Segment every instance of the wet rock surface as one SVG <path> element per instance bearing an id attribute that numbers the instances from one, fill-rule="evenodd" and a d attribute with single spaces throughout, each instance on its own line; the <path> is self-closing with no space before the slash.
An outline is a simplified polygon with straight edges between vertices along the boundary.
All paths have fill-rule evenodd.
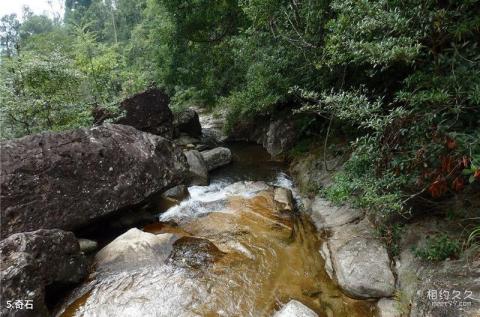
<path id="1" fill-rule="evenodd" d="M 174 242 L 172 251 L 168 260 L 176 266 L 193 268 L 198 269 L 211 264 L 220 259 L 225 254 L 217 248 L 213 243 L 206 239 L 191 237 L 182 237 Z"/>
<path id="2" fill-rule="evenodd" d="M 290 300 L 286 305 L 282 307 L 282 309 L 274 314 L 274 317 L 318 317 L 318 314 L 317 314 L 312 310 L 300 302 L 295 300 Z"/>
<path id="3" fill-rule="evenodd" d="M 89 129 L 80 129 L 58 133 L 47 132 L 13 140 L 1 142 L 1 189 L 2 211 L 1 236 L 5 237 L 14 233 L 35 230 L 41 228 L 59 228 L 69 230 L 78 228 L 120 209 L 141 203 L 154 193 L 160 192 L 183 182 L 186 174 L 187 164 L 182 152 L 169 141 L 159 136 L 140 131 L 128 126 L 107 124 Z"/>
<path id="4" fill-rule="evenodd" d="M 78 243 L 73 233 L 60 230 L 43 230 L 32 231 L 34 232 L 18 233 L 10 236 L 0 242 L 0 251 L 1 265 L 0 284 L 2 297 L 1 302 L 1 316 L 30 316 L 34 317 L 45 316 L 50 316 L 45 301 L 45 287 L 62 286 L 80 282 L 87 274 L 87 262 L 81 251 Z M 21 300 L 22 306 L 29 304 L 31 308 L 23 307 L 19 310 L 7 308 L 12 304 L 14 308 L 17 300 Z"/>
<path id="5" fill-rule="evenodd" d="M 274 199 L 278 206 L 279 210 L 287 212 L 293 212 L 294 210 L 294 206 L 293 202 L 294 202 L 292 191 L 288 189 L 280 187 L 276 187 L 274 191 Z"/>
<path id="6" fill-rule="evenodd" d="M 150 233 L 133 229 L 116 239 L 97 254 L 95 269 L 89 280 L 73 291 L 71 295 L 58 310 L 57 316 L 207 316 L 211 315 L 228 316 L 272 316 L 278 308 L 278 299 L 285 303 L 294 298 L 303 303 L 304 307 L 293 304 L 287 305 L 286 312 L 307 312 L 306 307 L 323 312 L 324 302 L 342 316 L 366 316 L 365 312 L 369 310 L 360 303 L 342 295 L 322 272 L 322 261 L 316 250 L 316 240 L 311 240 L 313 227 L 302 227 L 294 212 L 287 212 L 275 199 L 277 188 L 262 182 L 243 182 L 229 185 L 217 184 L 190 187 L 190 198 L 171 208 L 160 216 L 160 223 L 145 227 Z M 287 205 L 294 202 L 286 201 Z"/>
<path id="7" fill-rule="evenodd" d="M 208 171 L 211 171 L 219 167 L 226 165 L 230 163 L 232 159 L 232 155 L 230 149 L 229 149 L 225 147 L 218 147 L 213 149 L 201 152 L 205 162 Z"/>

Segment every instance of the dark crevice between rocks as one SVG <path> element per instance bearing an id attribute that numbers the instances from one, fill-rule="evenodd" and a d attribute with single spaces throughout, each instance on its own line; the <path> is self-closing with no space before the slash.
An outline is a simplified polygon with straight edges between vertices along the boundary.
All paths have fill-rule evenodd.
<path id="1" fill-rule="evenodd" d="M 77 286 L 82 282 L 77 283 L 79 284 L 67 283 L 53 283 L 45 287 L 45 304 L 48 310 L 52 312 L 62 299 L 66 298 L 73 290 Z"/>
<path id="2" fill-rule="evenodd" d="M 162 195 L 164 191 L 153 194 L 146 198 L 143 202 L 123 208 L 100 218 L 97 218 L 90 223 L 74 231 L 77 238 L 82 238 L 97 241 L 99 250 L 117 237 L 134 227 L 141 228 L 146 225 L 158 221 L 158 214 L 164 212 L 174 204 L 171 200 L 167 199 Z"/>

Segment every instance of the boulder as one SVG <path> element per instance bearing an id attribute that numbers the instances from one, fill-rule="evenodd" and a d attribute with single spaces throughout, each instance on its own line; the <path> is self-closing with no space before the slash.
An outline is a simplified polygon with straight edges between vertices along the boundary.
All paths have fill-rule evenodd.
<path id="1" fill-rule="evenodd" d="M 283 306 L 281 310 L 280 310 L 274 314 L 274 317 L 318 317 L 318 314 L 316 313 L 308 307 L 300 302 L 296 300 L 292 300 L 287 303 L 287 304 Z"/>
<path id="2" fill-rule="evenodd" d="M 185 158 L 181 151 L 165 138 L 140 131 L 130 126 L 108 124 L 88 129 L 79 129 L 58 133 L 46 132 L 0 143 L 1 150 L 1 236 L 5 237 L 13 233 L 30 231 L 42 228 L 59 228 L 67 230 L 77 229 L 90 223 L 115 211 L 145 202 L 148 197 L 183 182 L 186 175 L 187 167 Z"/>
<path id="3" fill-rule="evenodd" d="M 185 151 L 185 156 L 187 160 L 189 167 L 189 175 L 190 185 L 200 185 L 198 186 L 208 185 L 209 180 L 208 179 L 208 171 L 206 163 L 203 155 L 199 152 L 195 150 Z"/>
<path id="4" fill-rule="evenodd" d="M 0 242 L 1 276 L 1 316 L 50 316 L 45 303 L 45 287 L 63 286 L 80 282 L 87 274 L 87 262 L 81 251 L 78 243 L 73 233 L 55 229 L 43 230 L 32 231 L 34 232 L 18 233 L 10 236 Z M 20 300 L 25 307 L 21 310 L 9 309 L 9 305 L 16 301 Z"/>
<path id="5" fill-rule="evenodd" d="M 314 223 L 318 230 L 329 228 L 346 224 L 354 221 L 358 219 L 363 216 L 363 212 L 359 209 L 350 208 L 349 206 L 345 205 L 341 206 L 337 206 L 319 196 L 316 196 L 311 206 L 311 217 Z"/>
<path id="6" fill-rule="evenodd" d="M 232 155 L 230 149 L 223 147 L 218 147 L 213 149 L 201 152 L 207 167 L 207 170 L 210 171 L 222 166 L 230 163 L 232 159 Z"/>
<path id="7" fill-rule="evenodd" d="M 172 138 L 174 134 L 174 128 L 173 123 L 174 117 L 169 107 L 169 97 L 161 90 L 156 88 L 152 88 L 124 100 L 119 104 L 120 115 L 117 115 L 106 109 L 97 107 L 92 112 L 95 124 L 100 125 L 107 119 L 111 120 L 115 123 L 132 126 L 139 130 L 168 138 Z"/>
<path id="8" fill-rule="evenodd" d="M 340 287 L 349 295 L 355 298 L 373 298 L 388 297 L 392 296 L 395 290 L 395 279 L 390 267 L 390 260 L 385 246 L 375 237 L 371 225 L 366 218 L 357 224 L 349 224 L 333 228 L 333 234 L 328 242 L 334 273 Z"/>
<path id="9" fill-rule="evenodd" d="M 172 251 L 169 258 L 169 262 L 180 267 L 198 269 L 208 266 L 217 261 L 225 255 L 225 253 L 219 250 L 216 245 L 207 239 L 184 236 L 174 242 Z"/>
<path id="10" fill-rule="evenodd" d="M 144 232 L 136 228 L 132 228 L 111 242 L 97 253 L 94 260 L 95 268 L 97 272 L 122 272 L 135 269 L 149 264 L 154 265 L 162 265 L 168 258 L 173 249 L 173 244 L 179 237 L 169 233 L 156 235 L 151 233 Z"/>
<path id="11" fill-rule="evenodd" d="M 202 133 L 202 128 L 199 119 L 199 117 L 196 111 L 192 109 L 187 109 L 174 114 L 174 126 L 177 132 L 181 133 L 182 132 L 187 134 L 193 137 L 201 137 Z"/>
<path id="12" fill-rule="evenodd" d="M 377 317 L 402 317 L 402 313 L 400 309 L 399 308 L 400 303 L 397 301 L 392 299 L 386 298 L 382 298 L 377 302 L 376 309 L 377 313 Z"/>
<path id="13" fill-rule="evenodd" d="M 202 146 L 203 148 L 202 150 L 215 148 L 216 147 L 221 146 L 226 140 L 226 136 L 222 133 L 224 132 L 212 129 L 202 129 L 202 133 L 201 142 L 202 143 L 197 146 Z"/>
<path id="14" fill-rule="evenodd" d="M 270 123 L 266 132 L 265 136 L 263 140 L 263 146 L 273 157 L 278 156 L 284 154 L 291 149 L 294 145 L 297 138 L 297 131 L 294 122 L 288 119 L 279 119 Z"/>

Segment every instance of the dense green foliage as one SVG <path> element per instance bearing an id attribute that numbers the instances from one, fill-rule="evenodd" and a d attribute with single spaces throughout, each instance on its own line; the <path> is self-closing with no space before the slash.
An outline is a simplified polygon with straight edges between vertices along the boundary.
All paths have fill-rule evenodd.
<path id="1" fill-rule="evenodd" d="M 435 261 L 439 261 L 444 260 L 448 258 L 453 258 L 458 256 L 461 249 L 459 241 L 450 238 L 446 235 L 440 235 L 427 239 L 426 244 L 424 247 L 413 250 L 415 255 L 425 260 Z"/>
<path id="2" fill-rule="evenodd" d="M 91 124 L 90 109 L 97 106 L 113 107 L 120 98 L 154 85 L 163 87 L 172 97 L 174 106 L 194 105 L 220 109 L 227 112 L 229 123 L 275 112 L 279 105 L 290 107 L 290 114 L 307 115 L 327 127 L 332 120 L 334 129 L 351 140 L 351 158 L 332 186 L 323 190 L 326 196 L 337 202 L 352 201 L 359 206 L 381 213 L 405 212 L 415 199 L 422 196 L 432 202 L 460 191 L 480 180 L 480 47 L 480 2 L 475 0 L 452 1 L 342 0 L 139 0 L 66 0 L 64 21 L 53 20 L 26 12 L 21 23 L 13 16 L 3 16 L 0 27 L 2 50 L 1 105 L 2 137 L 16 137 L 42 130 L 58 130 Z"/>

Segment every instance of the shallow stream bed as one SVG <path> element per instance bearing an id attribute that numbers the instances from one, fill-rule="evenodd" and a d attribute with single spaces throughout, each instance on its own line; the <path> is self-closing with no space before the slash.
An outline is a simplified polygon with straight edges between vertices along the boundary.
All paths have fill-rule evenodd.
<path id="1" fill-rule="evenodd" d="M 269 156 L 260 146 L 242 143 L 230 145 L 233 155 L 233 163 L 214 172 L 209 186 L 195 186 L 189 188 L 190 197 L 160 214 L 157 221 L 141 228 L 145 232 L 165 237 L 165 241 L 156 251 L 167 254 L 164 261 L 144 261 L 139 251 L 138 260 L 130 261 L 127 253 L 120 268 L 102 270 L 101 266 L 95 267 L 88 281 L 73 291 L 58 312 L 58 316 L 271 316 L 283 305 L 293 299 L 298 300 L 316 312 L 319 316 L 362 317 L 373 316 L 371 303 L 364 301 L 358 301 L 343 295 L 324 270 L 324 262 L 319 252 L 321 240 L 308 216 L 297 211 L 282 210 L 275 199 L 278 187 L 290 188 L 295 195 L 295 189 L 282 164 L 271 160 Z"/>

